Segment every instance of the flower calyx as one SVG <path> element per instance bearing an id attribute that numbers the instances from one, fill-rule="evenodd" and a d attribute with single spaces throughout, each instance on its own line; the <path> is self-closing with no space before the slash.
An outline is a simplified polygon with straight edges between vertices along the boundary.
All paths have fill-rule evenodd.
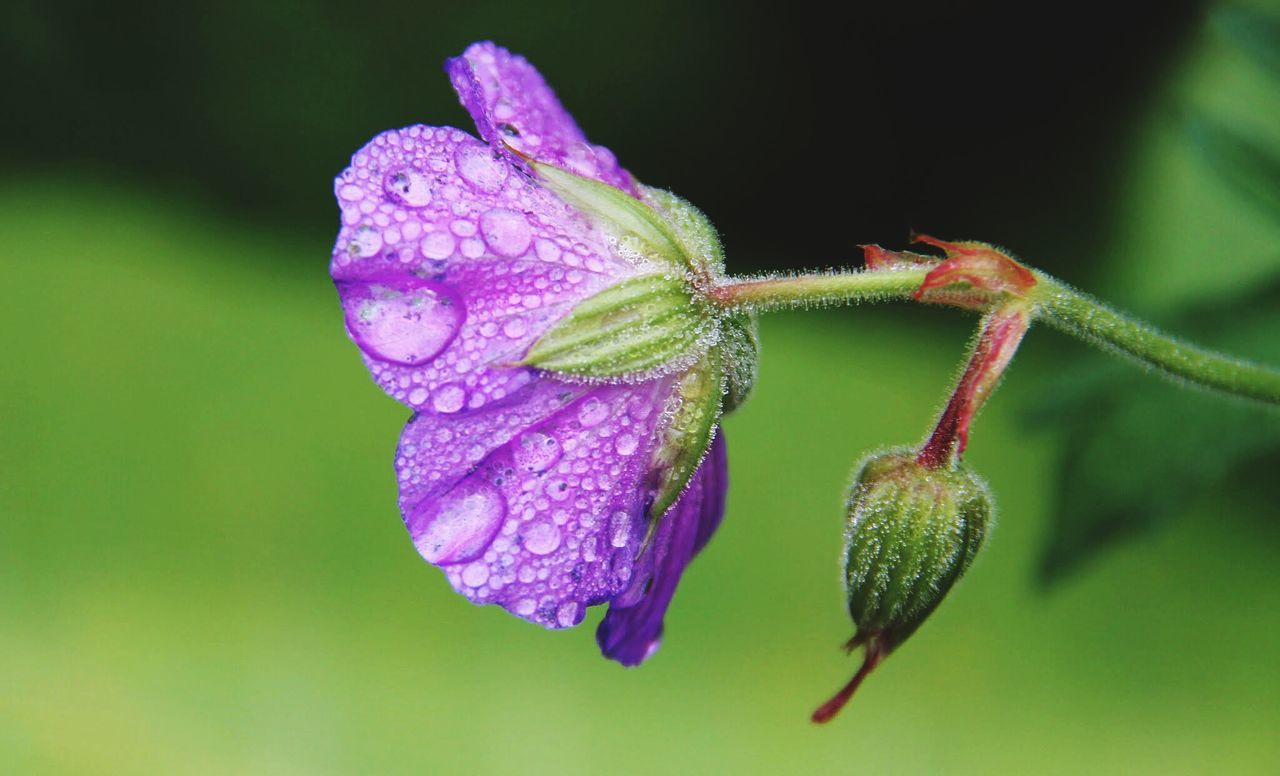
<path id="1" fill-rule="evenodd" d="M 647 271 L 584 299 L 532 346 L 521 363 L 570 376 L 600 380 L 633 379 L 684 369 L 721 341 L 732 343 L 736 352 L 755 349 L 743 346 L 755 324 L 748 316 L 726 314 L 706 301 L 706 294 L 723 274 L 723 252 L 714 228 L 700 211 L 673 193 L 638 185 L 642 198 L 634 197 L 614 187 L 547 164 L 526 160 L 540 182 L 599 229 L 620 257 Z M 739 385 L 734 392 L 745 396 L 746 386 Z"/>
<path id="2" fill-rule="evenodd" d="M 724 310 L 708 302 L 706 294 L 724 274 L 724 258 L 718 236 L 706 216 L 688 202 L 670 192 L 637 184 L 639 199 L 604 183 L 556 167 L 525 159 L 540 182 L 602 232 L 618 256 L 648 270 L 584 299 L 532 345 L 521 363 L 549 372 L 600 382 L 625 382 L 669 374 L 675 383 L 652 463 L 653 478 L 647 512 L 653 525 L 678 500 L 708 448 L 721 413 L 733 410 L 745 400 L 754 381 L 758 352 L 755 317 L 742 312 Z"/>

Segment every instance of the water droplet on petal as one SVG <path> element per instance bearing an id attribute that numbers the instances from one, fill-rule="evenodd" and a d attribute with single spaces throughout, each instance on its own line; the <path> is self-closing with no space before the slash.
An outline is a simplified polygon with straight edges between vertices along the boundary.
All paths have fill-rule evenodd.
<path id="1" fill-rule="evenodd" d="M 390 173 L 386 177 L 384 187 L 386 191 L 392 198 L 409 207 L 418 208 L 423 207 L 430 203 L 432 196 L 430 180 L 424 173 L 411 169 L 401 169 Z"/>
<path id="2" fill-rule="evenodd" d="M 500 190 L 507 177 L 508 167 L 504 161 L 495 158 L 493 152 L 487 146 L 467 144 L 459 147 L 455 157 L 459 175 L 475 190 L 492 194 Z"/>
<path id="3" fill-rule="evenodd" d="M 579 421 L 583 427 L 590 427 L 598 424 L 608 417 L 609 412 L 609 408 L 597 398 L 593 396 L 586 399 L 580 408 L 578 415 Z"/>
<path id="4" fill-rule="evenodd" d="M 552 435 L 539 431 L 534 431 L 522 435 L 518 438 L 513 453 L 513 460 L 516 466 L 525 471 L 533 473 L 545 471 L 557 462 L 561 456 L 561 447 L 558 440 Z"/>
<path id="5" fill-rule="evenodd" d="M 635 452 L 638 445 L 638 440 L 634 435 L 628 434 L 623 434 L 616 439 L 615 448 L 618 454 L 624 456 L 628 456 Z"/>
<path id="6" fill-rule="evenodd" d="M 624 547 L 628 543 L 631 533 L 631 522 L 629 514 L 624 511 L 617 511 L 611 516 L 610 523 L 610 542 L 613 547 L 620 548 Z"/>
<path id="7" fill-rule="evenodd" d="M 456 383 L 448 383 L 437 388 L 434 393 L 432 401 L 433 408 L 439 413 L 448 414 L 457 412 L 464 406 L 466 398 L 466 391 L 464 387 Z"/>
<path id="8" fill-rule="evenodd" d="M 420 250 L 424 257 L 434 260 L 448 259 L 453 253 L 455 246 L 455 239 L 447 232 L 439 231 L 430 233 L 423 238 L 420 244 Z"/>
<path id="9" fill-rule="evenodd" d="M 570 601 L 564 603 L 558 608 L 556 616 L 557 622 L 561 627 L 568 627 L 576 624 L 579 620 L 579 614 L 580 608 L 577 602 Z"/>
<path id="10" fill-rule="evenodd" d="M 518 257 L 528 249 L 532 240 L 532 231 L 525 217 L 517 212 L 502 208 L 495 208 L 484 213 L 480 220 L 480 229 L 487 244 L 494 253 L 504 257 Z"/>
<path id="11" fill-rule="evenodd" d="M 452 490 L 440 497 L 426 501 L 412 514 L 407 523 L 416 548 L 425 560 L 434 564 L 445 565 L 473 560 L 482 554 L 496 534 L 506 513 L 506 505 L 502 495 L 492 486 L 480 480 L 465 480 Z"/>
<path id="12" fill-rule="evenodd" d="M 482 562 L 477 562 L 469 565 L 462 571 L 462 580 L 465 585 L 472 587 L 479 587 L 485 584 L 489 580 L 490 572 L 488 565 Z"/>
<path id="13" fill-rule="evenodd" d="M 584 143 L 576 142 L 569 147 L 565 160 L 570 170 L 584 177 L 591 177 L 597 175 L 598 167 L 594 150 Z"/>
<path id="14" fill-rule="evenodd" d="M 547 555 L 559 547 L 561 540 L 560 531 L 552 524 L 545 522 L 540 522 L 532 525 L 524 533 L 524 546 L 526 550 L 537 555 Z"/>
<path id="15" fill-rule="evenodd" d="M 558 262 L 562 254 L 560 247 L 550 240 L 545 238 L 541 238 L 536 241 L 535 248 L 535 252 L 539 259 L 548 262 Z"/>
<path id="16" fill-rule="evenodd" d="M 546 494 L 552 499 L 556 501 L 563 501 L 567 499 L 571 493 L 571 487 L 569 482 L 564 479 L 557 479 L 549 482 L 546 487 Z"/>
<path id="17" fill-rule="evenodd" d="M 369 257 L 378 253 L 384 244 L 381 232 L 373 227 L 365 225 L 355 230 L 348 243 L 347 248 L 348 253 L 354 257 Z"/>
<path id="18" fill-rule="evenodd" d="M 436 356 L 453 341 L 465 318 L 465 308 L 460 298 L 446 286 L 416 279 L 402 279 L 390 284 L 371 282 L 353 282 L 341 284 L 342 298 L 348 330 L 361 348 L 375 358 L 410 366 L 423 364 Z"/>
<path id="19" fill-rule="evenodd" d="M 503 333 L 508 337 L 514 339 L 522 337 L 526 333 L 528 328 L 525 320 L 519 317 L 515 317 L 506 321 L 503 326 Z"/>
<path id="20" fill-rule="evenodd" d="M 632 398 L 629 402 L 627 410 L 629 416 L 636 421 L 643 421 L 651 415 L 654 409 L 653 404 L 640 395 Z"/>

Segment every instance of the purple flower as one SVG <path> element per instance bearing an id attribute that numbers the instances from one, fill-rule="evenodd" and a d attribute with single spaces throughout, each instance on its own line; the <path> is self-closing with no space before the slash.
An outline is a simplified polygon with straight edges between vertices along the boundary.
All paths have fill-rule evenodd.
<path id="1" fill-rule="evenodd" d="M 701 214 L 673 195 L 638 184 L 607 149 L 591 145 L 530 63 L 491 43 L 477 43 L 447 64 L 447 70 L 483 141 L 457 129 L 421 126 L 383 132 L 360 150 L 334 184 L 343 218 L 331 265 L 349 332 L 378 385 L 416 412 L 402 433 L 395 461 L 403 518 L 419 554 L 442 569 L 454 588 L 476 604 L 496 603 L 522 618 L 553 628 L 576 625 L 591 604 L 611 603 L 597 637 L 605 655 L 627 665 L 639 664 L 657 648 L 667 607 L 683 571 L 720 524 L 727 481 L 725 448 L 716 423 L 748 390 L 754 367 L 753 321 L 720 314 L 697 300 L 723 270 L 718 240 Z"/>

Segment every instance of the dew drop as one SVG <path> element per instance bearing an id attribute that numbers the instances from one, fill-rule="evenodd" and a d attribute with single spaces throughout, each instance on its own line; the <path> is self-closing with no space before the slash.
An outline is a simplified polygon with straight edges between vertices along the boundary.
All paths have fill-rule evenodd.
<path id="1" fill-rule="evenodd" d="M 611 516 L 610 523 L 610 542 L 613 547 L 618 548 L 625 547 L 630 538 L 631 530 L 631 524 L 630 517 L 626 511 L 617 511 Z"/>
<path id="2" fill-rule="evenodd" d="M 628 413 L 631 418 L 637 421 L 643 421 L 649 417 L 653 411 L 653 405 L 642 397 L 637 396 L 632 398 L 628 406 Z"/>
<path id="3" fill-rule="evenodd" d="M 598 172 L 598 167 L 594 151 L 591 147 L 583 143 L 577 142 L 572 144 L 568 150 L 565 161 L 571 170 L 584 177 L 594 177 Z"/>
<path id="4" fill-rule="evenodd" d="M 558 609 L 556 615 L 557 623 L 563 627 L 568 627 L 578 623 L 579 607 L 578 602 L 570 601 L 561 605 Z"/>
<path id="5" fill-rule="evenodd" d="M 436 388 L 432 400 L 432 406 L 438 413 L 449 414 L 457 412 L 464 406 L 466 398 L 466 391 L 464 387 L 456 383 L 449 383 Z"/>
<path id="6" fill-rule="evenodd" d="M 385 180 L 384 187 L 386 191 L 392 198 L 409 207 L 420 208 L 429 204 L 432 198 L 432 193 L 429 178 L 424 174 L 414 169 L 401 169 L 388 174 Z"/>
<path id="7" fill-rule="evenodd" d="M 346 322 L 349 331 L 361 349 L 378 359 L 411 366 L 420 365 L 434 358 L 454 340 L 465 318 L 465 310 L 461 299 L 447 286 L 415 279 L 403 279 L 393 285 L 359 282 L 344 283 L 341 288 Z"/>
<path id="8" fill-rule="evenodd" d="M 583 427 L 590 427 L 598 424 L 604 420 L 609 414 L 609 410 L 607 406 L 597 398 L 593 396 L 586 399 L 583 403 L 579 410 L 578 417 L 579 421 Z"/>
<path id="9" fill-rule="evenodd" d="M 484 213 L 480 220 L 480 229 L 487 244 L 494 253 L 504 257 L 518 257 L 528 249 L 532 239 L 532 231 L 525 217 L 517 212 L 502 208 L 495 208 Z"/>
<path id="10" fill-rule="evenodd" d="M 365 225 L 355 230 L 348 243 L 347 248 L 348 253 L 354 257 L 369 257 L 378 253 L 384 244 L 381 232 L 373 227 Z"/>
<path id="11" fill-rule="evenodd" d="M 547 555 L 559 547 L 561 540 L 560 531 L 552 524 L 545 522 L 538 522 L 528 528 L 524 533 L 524 548 L 535 555 Z"/>
<path id="12" fill-rule="evenodd" d="M 555 464 L 561 457 L 561 447 L 558 440 L 552 435 L 539 431 L 533 431 L 522 435 L 518 438 L 513 453 L 513 459 L 516 466 L 525 471 L 533 473 L 545 471 Z"/>
<path id="13" fill-rule="evenodd" d="M 567 499 L 571 492 L 570 483 L 564 479 L 557 479 L 549 482 L 546 487 L 546 494 L 552 499 L 556 501 L 563 501 Z"/>
<path id="14" fill-rule="evenodd" d="M 514 317 L 506 321 L 503 326 L 503 333 L 508 337 L 514 339 L 519 338 L 525 335 L 528 329 L 526 321 L 522 318 L 518 317 Z"/>
<path id="15" fill-rule="evenodd" d="M 415 546 L 424 559 L 434 564 L 445 565 L 473 560 L 482 554 L 496 534 L 506 513 L 505 500 L 492 485 L 479 480 L 465 480 L 443 496 L 423 502 L 413 514 L 408 522 Z"/>
<path id="16" fill-rule="evenodd" d="M 535 244 L 535 252 L 539 259 L 548 262 L 558 262 L 562 253 L 561 249 L 551 240 L 544 238 L 539 238 Z"/>
<path id="17" fill-rule="evenodd" d="M 487 146 L 467 144 L 459 147 L 455 156 L 459 175 L 475 190 L 488 193 L 493 193 L 499 191 L 506 179 L 508 171 L 507 165 L 503 161 L 494 158 L 492 151 Z"/>
<path id="18" fill-rule="evenodd" d="M 423 238 L 420 244 L 420 250 L 424 257 L 434 260 L 448 259 L 453 253 L 455 246 L 454 238 L 446 232 L 439 231 L 430 233 Z"/>
<path id="19" fill-rule="evenodd" d="M 635 452 L 638 445 L 638 440 L 634 435 L 628 434 L 623 434 L 616 439 L 615 448 L 618 454 L 624 456 L 628 456 Z"/>
<path id="20" fill-rule="evenodd" d="M 485 584 L 489 579 L 490 573 L 488 565 L 482 562 L 477 562 L 469 565 L 462 571 L 462 580 L 464 584 L 470 587 L 479 587 Z"/>

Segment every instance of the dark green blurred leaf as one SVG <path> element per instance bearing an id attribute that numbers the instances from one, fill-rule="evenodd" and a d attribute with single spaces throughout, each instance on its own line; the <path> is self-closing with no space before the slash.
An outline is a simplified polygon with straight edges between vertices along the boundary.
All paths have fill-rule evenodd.
<path id="1" fill-rule="evenodd" d="M 1190 142 L 1211 168 L 1248 201 L 1280 221 L 1280 158 L 1274 148 L 1267 148 L 1207 115 L 1196 113 L 1188 118 L 1185 128 Z"/>
<path id="2" fill-rule="evenodd" d="M 1226 5 L 1215 8 L 1212 12 L 1213 23 L 1243 49 L 1251 55 L 1275 77 L 1280 78 L 1280 15 L 1260 11 L 1255 9 Z"/>
<path id="3" fill-rule="evenodd" d="M 1274 503 L 1280 498 L 1280 483 L 1273 477 L 1246 476 L 1258 470 L 1257 462 L 1280 454 L 1280 413 L 1263 406 L 1178 387 L 1114 361 L 1083 370 L 1067 370 L 1032 413 L 1033 421 L 1061 429 L 1065 435 L 1064 453 L 1060 463 L 1054 512 L 1042 554 L 1040 572 L 1045 585 L 1059 581 L 1098 553 L 1125 540 L 1138 538 L 1169 523 L 1205 494 L 1232 491 L 1233 502 Z M 1273 363 L 1280 362 L 1280 282 L 1244 298 L 1218 301 L 1211 309 L 1185 315 L 1170 329 L 1233 353 L 1246 354 Z M 1237 516 L 1223 515 L 1222 530 L 1231 530 Z"/>

